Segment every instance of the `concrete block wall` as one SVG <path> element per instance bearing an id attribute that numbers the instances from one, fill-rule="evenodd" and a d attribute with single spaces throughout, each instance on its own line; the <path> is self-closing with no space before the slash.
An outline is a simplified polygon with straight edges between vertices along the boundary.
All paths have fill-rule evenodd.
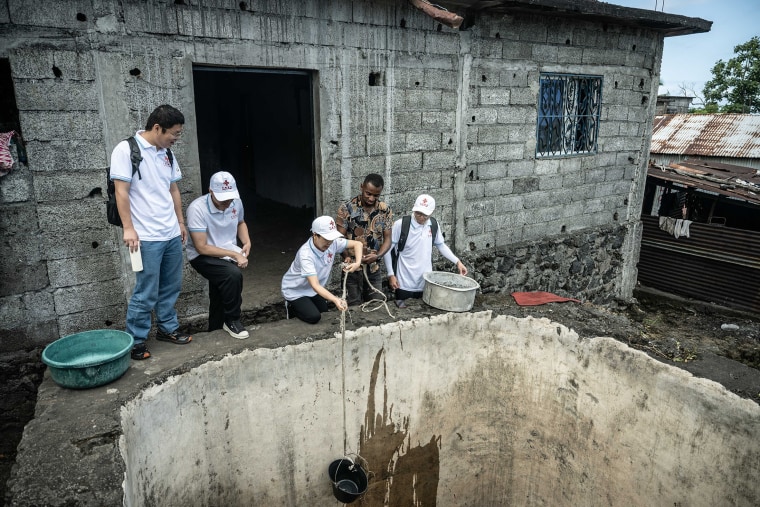
<path id="1" fill-rule="evenodd" d="M 13 339 L 49 341 L 61 335 L 101 326 L 121 326 L 132 281 L 119 232 L 104 221 L 105 172 L 113 145 L 143 126 L 149 112 L 160 103 L 172 103 L 186 114 L 185 134 L 174 150 L 185 176 L 180 185 L 185 205 L 201 192 L 192 80 L 192 64 L 312 70 L 317 88 L 318 212 L 330 212 L 352 195 L 367 172 L 378 172 L 386 178 L 385 198 L 399 216 L 408 212 L 418 193 L 429 192 L 438 200 L 436 214 L 451 245 L 460 253 L 489 257 L 498 248 L 530 242 L 553 245 L 556 237 L 572 240 L 592 230 L 619 231 L 628 236 L 638 220 L 641 191 L 663 39 L 654 31 L 543 16 L 480 16 L 473 27 L 460 31 L 441 26 L 405 1 L 336 0 L 239 2 L 222 0 L 78 2 L 6 0 L 8 19 L 0 21 L 9 38 L 0 45 L 0 57 L 10 59 L 20 119 L 29 155 L 29 166 L 0 181 L 0 219 L 3 225 L 2 274 L 19 273 L 1 292 L 0 350 L 11 348 Z M 543 72 L 603 75 L 602 115 L 598 154 L 576 157 L 536 158 L 535 145 L 539 75 Z M 606 289 L 626 298 L 635 276 L 635 241 L 625 241 L 614 269 L 616 275 Z M 183 320 L 205 311 L 202 280 L 188 269 L 178 307 Z M 570 286 L 582 287 L 586 275 L 581 269 Z"/>

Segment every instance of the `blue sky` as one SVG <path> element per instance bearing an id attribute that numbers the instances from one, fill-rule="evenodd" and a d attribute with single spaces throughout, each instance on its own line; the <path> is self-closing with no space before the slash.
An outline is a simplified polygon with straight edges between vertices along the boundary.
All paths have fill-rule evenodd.
<path id="1" fill-rule="evenodd" d="M 670 37 L 666 37 L 661 72 L 661 79 L 664 85 L 660 87 L 660 93 L 668 93 L 672 95 L 682 95 L 679 85 L 684 83 L 693 88 L 701 95 L 705 82 L 712 78 L 711 69 L 718 60 L 726 61 L 734 56 L 734 47 L 760 34 L 760 1 L 756 0 L 605 0 L 609 3 L 623 6 L 662 11 L 668 13 L 700 18 L 714 22 L 711 31 L 707 33 Z"/>

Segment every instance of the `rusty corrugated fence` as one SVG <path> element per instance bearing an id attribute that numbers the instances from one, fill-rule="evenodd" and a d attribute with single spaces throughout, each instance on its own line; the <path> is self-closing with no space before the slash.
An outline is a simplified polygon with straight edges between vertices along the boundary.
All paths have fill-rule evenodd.
<path id="1" fill-rule="evenodd" d="M 644 224 L 638 268 L 638 281 L 646 286 L 668 292 L 741 310 L 760 313 L 760 232 L 749 231 L 693 222 L 690 226 L 690 238 L 675 237 L 659 228 L 659 217 L 644 215 L 641 220 Z"/>

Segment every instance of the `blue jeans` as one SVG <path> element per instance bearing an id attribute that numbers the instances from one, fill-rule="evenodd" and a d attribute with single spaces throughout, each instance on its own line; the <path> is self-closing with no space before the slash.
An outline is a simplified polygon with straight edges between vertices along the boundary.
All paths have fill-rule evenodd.
<path id="1" fill-rule="evenodd" d="M 175 304 L 180 294 L 182 282 L 183 256 L 181 236 L 166 241 L 141 241 L 140 246 L 144 271 L 136 272 L 136 285 L 128 305 L 126 320 L 126 331 L 133 336 L 136 344 L 144 342 L 147 338 L 151 328 L 151 313 L 155 308 L 157 327 L 162 331 L 169 333 L 176 331 L 179 326 Z"/>

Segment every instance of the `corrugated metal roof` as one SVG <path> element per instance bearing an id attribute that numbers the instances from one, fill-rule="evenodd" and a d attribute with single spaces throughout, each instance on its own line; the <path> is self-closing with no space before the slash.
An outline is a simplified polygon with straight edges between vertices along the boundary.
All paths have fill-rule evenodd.
<path id="1" fill-rule="evenodd" d="M 648 176 L 662 180 L 675 182 L 689 187 L 696 188 L 739 199 L 756 204 L 760 204 L 760 171 L 752 168 L 706 161 L 694 160 L 689 159 L 678 163 L 673 163 L 666 167 L 649 165 Z"/>
<path id="2" fill-rule="evenodd" d="M 691 156 L 760 158 L 760 115 L 736 114 L 675 114 L 656 116 L 654 121 L 651 148 L 651 153 L 664 154 L 678 154 Z"/>

